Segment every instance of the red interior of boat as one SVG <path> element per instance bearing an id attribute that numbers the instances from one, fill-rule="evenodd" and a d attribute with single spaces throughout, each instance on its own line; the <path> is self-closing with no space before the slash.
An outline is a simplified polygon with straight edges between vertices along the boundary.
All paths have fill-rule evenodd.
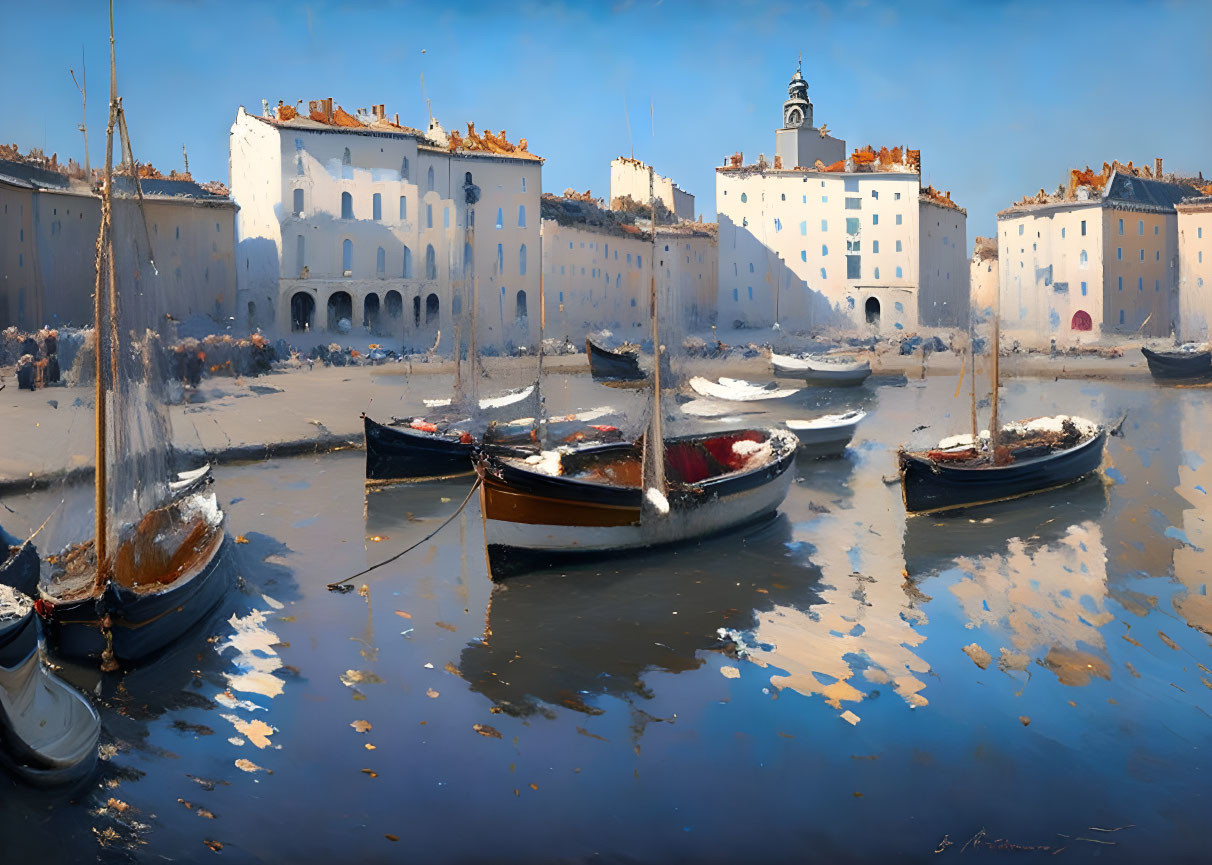
<path id="1" fill-rule="evenodd" d="M 740 441 L 763 442 L 765 437 L 759 431 L 748 431 L 695 441 L 682 441 L 666 445 L 666 463 L 671 473 L 682 483 L 696 483 L 717 475 L 740 470 L 745 467 L 748 457 L 735 452 L 733 445 Z M 719 468 L 713 466 L 713 460 Z"/>

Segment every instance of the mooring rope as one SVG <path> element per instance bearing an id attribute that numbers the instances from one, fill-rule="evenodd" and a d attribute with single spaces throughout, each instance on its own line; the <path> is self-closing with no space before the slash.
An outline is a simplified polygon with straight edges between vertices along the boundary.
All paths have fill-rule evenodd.
<path id="1" fill-rule="evenodd" d="M 467 495 L 454 512 L 435 529 L 423 538 L 396 554 L 361 571 L 341 580 L 329 583 L 325 586 L 331 591 L 339 591 L 343 585 L 396 560 L 430 540 L 458 516 L 479 488 L 483 479 L 477 478 Z"/>

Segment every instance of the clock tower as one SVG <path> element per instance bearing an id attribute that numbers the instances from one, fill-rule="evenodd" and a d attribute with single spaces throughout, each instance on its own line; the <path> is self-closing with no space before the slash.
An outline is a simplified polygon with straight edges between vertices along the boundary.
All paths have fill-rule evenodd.
<path id="1" fill-rule="evenodd" d="M 809 128 L 813 127 L 813 109 L 807 95 L 808 85 L 802 76 L 799 63 L 797 69 L 788 86 L 789 99 L 783 104 L 783 129 L 793 129 L 805 126 Z"/>
<path id="2" fill-rule="evenodd" d="M 797 63 L 797 68 L 788 85 L 788 98 L 783 104 L 783 125 L 776 132 L 776 153 L 784 170 L 799 168 L 812 169 L 818 161 L 827 166 L 845 159 L 845 142 L 828 135 L 826 130 L 814 127 L 813 105 L 808 98 L 808 85 L 801 72 L 801 64 Z"/>

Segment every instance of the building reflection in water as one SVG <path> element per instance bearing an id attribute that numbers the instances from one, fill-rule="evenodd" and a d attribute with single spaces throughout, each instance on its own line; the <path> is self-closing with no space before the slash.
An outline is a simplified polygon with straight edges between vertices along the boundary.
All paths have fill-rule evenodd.
<path id="1" fill-rule="evenodd" d="M 1209 577 L 1212 573 L 1212 526 L 1209 518 L 1212 511 L 1212 449 L 1207 447 L 1208 430 L 1212 427 L 1212 403 L 1189 399 L 1180 400 L 1182 447 L 1176 492 L 1184 505 L 1177 530 L 1167 533 L 1182 545 L 1173 554 L 1174 577 L 1186 591 L 1172 601 L 1176 612 L 1192 627 L 1212 637 L 1212 601 L 1208 594 Z"/>

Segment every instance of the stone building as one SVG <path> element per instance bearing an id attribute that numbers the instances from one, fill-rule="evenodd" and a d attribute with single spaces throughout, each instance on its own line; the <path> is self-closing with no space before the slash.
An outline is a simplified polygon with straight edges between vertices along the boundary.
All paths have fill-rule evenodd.
<path id="1" fill-rule="evenodd" d="M 183 174 L 164 178 L 148 165 L 141 180 L 145 206 L 140 210 L 130 176 L 115 176 L 114 218 L 116 267 L 125 322 L 162 331 L 168 323 L 190 321 L 195 330 L 217 332 L 229 327 L 235 308 L 234 228 L 236 207 L 220 184 L 199 185 Z M 10 149 L 0 160 L 0 329 L 13 325 L 28 331 L 43 326 L 88 326 L 92 324 L 96 245 L 100 222 L 100 199 L 97 189 L 74 163 L 64 166 L 39 154 L 21 158 Z"/>
<path id="2" fill-rule="evenodd" d="M 477 339 L 480 347 L 501 350 L 534 343 L 538 333 L 537 300 L 542 159 L 528 152 L 526 140 L 511 144 L 504 132 L 447 132 L 433 119 L 425 133 L 388 119 L 383 105 L 350 114 L 326 99 L 311 102 L 306 112 L 283 104 L 254 116 L 241 107 L 232 128 L 230 157 L 233 197 L 242 206 L 237 228 L 241 315 L 249 327 L 275 328 L 278 332 L 344 334 L 352 331 L 419 350 L 433 345 L 440 329 L 445 352 L 474 290 L 478 291 Z"/>
<path id="3" fill-rule="evenodd" d="M 1027 345 L 1046 346 L 1053 340 L 1062 345 L 1133 336 L 1166 337 L 1177 329 L 1179 268 L 1176 203 L 1198 192 L 1186 180 L 1162 173 L 1162 160 L 1157 159 L 1153 167 L 1105 162 L 1101 171 L 1071 169 L 1067 183 L 1054 193 L 1038 192 L 997 213 L 1002 333 Z"/>
<path id="4" fill-rule="evenodd" d="M 815 127 L 806 83 L 798 70 L 789 85 L 773 165 L 763 156 L 749 165 L 736 153 L 717 169 L 716 202 L 719 215 L 719 315 L 721 322 L 753 326 L 783 325 L 798 329 L 844 326 L 884 332 L 912 331 L 920 327 L 964 326 L 969 321 L 969 288 L 965 212 L 946 194 L 921 185 L 920 151 L 865 147 L 844 158 L 845 142 L 828 136 L 826 126 Z"/>
<path id="5" fill-rule="evenodd" d="M 987 238 L 979 236 L 975 238 L 973 255 L 970 261 L 970 281 L 971 303 L 975 315 L 979 316 L 992 314 L 997 293 L 999 276 L 997 238 Z"/>
<path id="6" fill-rule="evenodd" d="M 1212 322 L 1212 183 L 1204 188 L 1206 195 L 1187 199 L 1175 205 L 1177 216 L 1179 290 L 1179 319 L 1178 336 L 1185 341 L 1208 341 L 1210 334 L 1209 326 Z"/>
<path id="7" fill-rule="evenodd" d="M 682 189 L 671 179 L 652 172 L 647 164 L 637 159 L 626 157 L 619 157 L 611 162 L 610 201 L 612 209 L 617 209 L 620 201 L 626 197 L 639 204 L 647 205 L 650 193 L 650 174 L 652 174 L 651 192 L 678 220 L 693 221 L 695 217 L 695 196 Z"/>
<path id="8" fill-rule="evenodd" d="M 654 254 L 650 222 L 605 209 L 588 194 L 542 197 L 544 290 L 546 297 L 546 334 L 551 337 L 566 337 L 579 345 L 588 334 L 608 329 L 620 340 L 641 341 L 648 338 L 650 295 L 654 261 L 657 292 L 661 302 L 662 326 L 669 339 L 709 326 L 714 320 L 717 257 L 715 226 L 692 223 L 658 224 Z"/>

